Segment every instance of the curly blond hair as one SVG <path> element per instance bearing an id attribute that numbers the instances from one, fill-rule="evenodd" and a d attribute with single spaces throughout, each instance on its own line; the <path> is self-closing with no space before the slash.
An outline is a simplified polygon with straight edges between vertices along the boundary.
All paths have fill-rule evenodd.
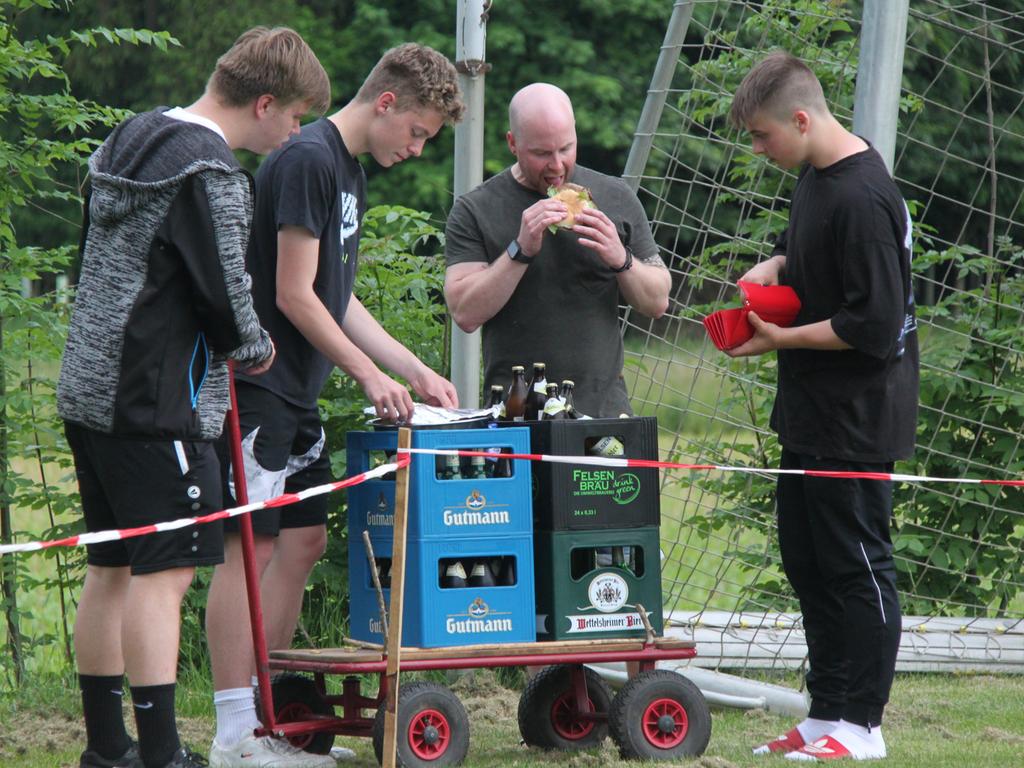
<path id="1" fill-rule="evenodd" d="M 391 91 L 396 97 L 396 108 L 401 110 L 429 108 L 438 112 L 449 126 L 461 120 L 465 107 L 459 86 L 455 67 L 447 58 L 429 46 L 413 43 L 405 43 L 387 51 L 374 67 L 357 93 L 354 100 L 365 103 L 375 100 L 382 92 Z"/>

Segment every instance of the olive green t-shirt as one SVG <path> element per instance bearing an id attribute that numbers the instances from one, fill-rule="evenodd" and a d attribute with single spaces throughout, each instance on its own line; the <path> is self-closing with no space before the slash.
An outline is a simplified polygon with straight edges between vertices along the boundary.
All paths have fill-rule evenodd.
<path id="1" fill-rule="evenodd" d="M 533 362 L 545 362 L 548 382 L 569 379 L 575 381 L 574 400 L 578 412 L 594 417 L 614 417 L 631 411 L 622 377 L 623 350 L 618 311 L 620 297 L 616 274 L 603 264 L 596 252 L 579 244 L 577 235 L 566 229 L 544 234 L 542 246 L 506 305 L 482 327 L 485 391 L 493 384 L 509 386 L 512 365 L 525 365 L 528 372 Z M 503 255 L 508 245 L 519 233 L 522 212 L 542 198 L 541 194 L 518 183 L 507 169 L 456 200 L 446 226 L 446 265 L 468 262 L 492 262 Z M 641 204 L 630 188 L 621 180 L 577 165 L 570 181 L 589 188 L 596 206 L 614 222 L 620 235 L 639 261 L 657 255 L 657 248 Z"/>

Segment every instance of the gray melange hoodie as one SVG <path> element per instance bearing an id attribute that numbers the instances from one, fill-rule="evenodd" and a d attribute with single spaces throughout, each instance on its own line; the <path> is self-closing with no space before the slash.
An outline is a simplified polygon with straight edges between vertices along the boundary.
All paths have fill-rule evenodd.
<path id="1" fill-rule="evenodd" d="M 125 437 L 175 439 L 211 439 L 219 436 L 228 404 L 227 357 L 246 367 L 268 358 L 272 346 L 253 309 L 244 262 L 252 212 L 252 182 L 222 138 L 205 127 L 168 118 L 159 110 L 138 115 L 119 125 L 89 160 L 91 190 L 85 213 L 81 274 L 58 386 L 58 408 L 61 418 L 104 433 Z"/>

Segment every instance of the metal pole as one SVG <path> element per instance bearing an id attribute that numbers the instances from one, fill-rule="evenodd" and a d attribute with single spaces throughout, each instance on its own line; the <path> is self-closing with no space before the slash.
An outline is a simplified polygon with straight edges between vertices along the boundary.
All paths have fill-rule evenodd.
<path id="1" fill-rule="evenodd" d="M 891 173 L 894 160 L 908 14 L 909 0 L 865 0 L 861 27 L 859 62 L 856 82 L 853 127 L 854 132 L 871 142 L 880 153 Z"/>
<path id="2" fill-rule="evenodd" d="M 648 160 L 655 132 L 659 123 L 668 92 L 678 61 L 680 52 L 693 12 L 694 0 L 676 0 L 644 105 L 622 177 L 635 193 L 639 187 L 640 177 Z"/>
<path id="3" fill-rule="evenodd" d="M 455 129 L 454 184 L 455 198 L 471 190 L 483 180 L 484 77 L 489 66 L 485 61 L 487 13 L 491 5 L 491 0 L 459 0 L 457 15 L 456 65 L 466 106 L 465 116 Z M 452 378 L 457 390 L 461 407 L 476 408 L 480 403 L 480 363 L 481 343 L 479 330 L 468 335 L 452 324 Z"/>

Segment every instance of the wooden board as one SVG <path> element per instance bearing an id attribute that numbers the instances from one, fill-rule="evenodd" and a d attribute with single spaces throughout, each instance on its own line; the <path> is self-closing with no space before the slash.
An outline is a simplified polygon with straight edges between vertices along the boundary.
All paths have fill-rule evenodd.
<path id="1" fill-rule="evenodd" d="M 488 644 L 431 648 L 401 648 L 401 660 L 418 660 L 483 658 L 497 656 L 525 656 L 524 663 L 528 663 L 528 656 L 543 654 L 570 654 L 582 652 L 597 652 L 613 654 L 641 650 L 644 646 L 641 639 L 599 640 L 584 640 L 505 644 Z M 359 648 L 335 648 L 331 649 L 294 649 L 273 651 L 269 654 L 271 659 L 338 663 L 382 661 L 385 657 L 383 651 Z M 659 649 L 689 649 L 694 647 L 694 642 L 688 640 L 671 638 L 656 638 L 653 646 Z"/>
<path id="2" fill-rule="evenodd" d="M 382 760 L 382 768 L 394 768 L 396 761 L 397 733 L 397 713 L 402 629 L 405 563 L 406 529 L 410 464 L 397 470 L 394 511 L 392 560 L 390 574 L 390 603 L 388 612 L 389 624 L 387 641 L 386 674 L 385 724 Z M 399 455 L 411 446 L 411 431 L 407 428 L 400 428 L 398 432 L 398 445 Z"/>

